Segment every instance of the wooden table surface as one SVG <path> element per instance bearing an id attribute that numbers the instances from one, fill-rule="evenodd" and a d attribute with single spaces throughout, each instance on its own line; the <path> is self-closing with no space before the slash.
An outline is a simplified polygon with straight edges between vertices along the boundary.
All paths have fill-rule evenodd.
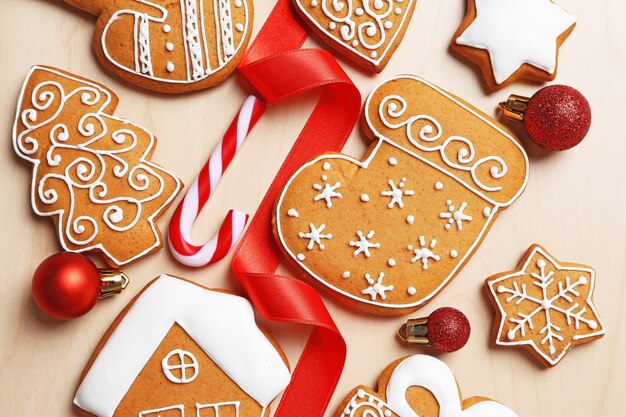
<path id="1" fill-rule="evenodd" d="M 626 137 L 620 130 L 626 96 L 626 4 L 621 0 L 560 0 L 560 4 L 577 18 L 579 23 L 561 50 L 557 82 L 574 86 L 586 94 L 594 114 L 589 136 L 575 149 L 561 153 L 546 153 L 535 146 L 520 132 L 530 156 L 530 179 L 524 195 L 508 210 L 502 214 L 478 251 L 452 284 L 416 316 L 426 315 L 439 306 L 453 306 L 465 312 L 473 326 L 470 341 L 460 352 L 439 356 L 453 369 L 465 396 L 483 395 L 508 405 L 522 417 L 585 416 L 626 416 L 622 403 L 626 384 L 626 284 Z M 0 231 L 0 259 L 5 269 L 0 286 L 0 402 L 5 416 L 74 416 L 71 404 L 79 374 L 100 337 L 124 305 L 151 279 L 164 272 L 191 278 L 204 285 L 239 290 L 235 277 L 229 271 L 229 258 L 210 268 L 188 269 L 176 263 L 166 249 L 125 268 L 133 283 L 123 294 L 99 303 L 88 315 L 68 323 L 48 319 L 38 311 L 30 296 L 30 280 L 35 267 L 47 256 L 59 250 L 50 219 L 37 218 L 29 207 L 30 168 L 11 151 L 11 132 L 19 89 L 31 64 L 52 65 L 106 84 L 121 97 L 116 113 L 152 130 L 160 140 L 153 159 L 189 183 L 203 164 L 246 95 L 236 74 L 218 87 L 198 93 L 172 97 L 145 93 L 103 71 L 90 48 L 94 19 L 55 0 L 2 0 L 3 11 L 0 15 L 0 126 L 4 141 L 0 155 Z M 558 259 L 591 265 L 597 270 L 596 304 L 608 330 L 605 338 L 576 348 L 556 367 L 545 371 L 520 350 L 491 347 L 490 334 L 493 312 L 483 293 L 483 280 L 489 275 L 514 268 L 526 248 L 533 243 L 545 245 Z M 485 92 L 474 68 L 448 51 L 449 41 L 464 14 L 465 0 L 419 0 L 405 38 L 383 73 L 371 77 L 341 58 L 339 60 L 365 97 L 374 85 L 393 75 L 403 73 L 418 74 L 495 115 L 497 103 L 512 93 L 531 95 L 539 87 L 520 82 L 492 95 Z M 272 107 L 263 118 L 229 170 L 193 232 L 198 243 L 214 232 L 226 209 L 233 207 L 253 213 L 315 102 L 313 97 Z M 346 392 L 358 384 L 375 386 L 380 370 L 396 359 L 422 350 L 400 345 L 393 334 L 406 317 L 378 318 L 354 312 L 323 296 L 349 347 L 345 370 L 326 414 L 330 416 Z M 263 322 L 284 348 L 294 366 L 309 332 L 304 328 Z M 367 145 L 364 137 L 357 127 L 343 152 L 359 158 Z M 272 0 L 256 0 L 255 35 L 271 10 Z M 172 209 L 159 221 L 162 231 L 167 225 Z M 315 40 L 308 40 L 310 46 L 322 46 Z"/>

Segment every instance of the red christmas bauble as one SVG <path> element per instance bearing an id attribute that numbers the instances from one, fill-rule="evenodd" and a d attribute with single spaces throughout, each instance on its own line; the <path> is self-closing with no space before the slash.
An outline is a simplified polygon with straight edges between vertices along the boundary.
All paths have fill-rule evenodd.
<path id="1" fill-rule="evenodd" d="M 78 317 L 89 311 L 99 299 L 102 285 L 99 272 L 95 265 L 85 256 L 74 253 L 59 253 L 49 257 L 42 262 L 34 273 L 32 284 L 32 294 L 36 303 L 41 310 L 52 317 L 65 320 Z"/>
<path id="2" fill-rule="evenodd" d="M 442 307 L 432 312 L 428 318 L 427 323 L 427 337 L 432 348 L 445 352 L 453 352 L 459 350 L 467 343 L 470 333 L 470 325 L 466 316 L 459 310 L 449 307 Z"/>
<path id="3" fill-rule="evenodd" d="M 591 124 L 591 110 L 588 102 L 580 92 L 572 87 L 561 85 L 553 85 L 541 89 L 534 94 L 529 101 L 524 114 L 524 123 L 531 139 L 540 146 L 550 151 L 560 151 L 569 149 L 580 143 L 587 134 Z"/>

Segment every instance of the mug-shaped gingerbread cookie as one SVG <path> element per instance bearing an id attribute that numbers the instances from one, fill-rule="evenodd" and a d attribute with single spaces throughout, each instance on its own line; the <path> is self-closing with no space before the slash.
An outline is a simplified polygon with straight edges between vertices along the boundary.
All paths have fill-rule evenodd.
<path id="1" fill-rule="evenodd" d="M 70 4 L 98 17 L 93 36 L 93 49 L 105 68 L 128 81 L 141 87 L 160 92 L 176 93 L 203 89 L 220 83 L 234 70 L 243 56 L 251 34 L 253 18 L 252 0 L 182 0 L 178 1 L 156 0 L 64 0 Z"/>
<path id="2" fill-rule="evenodd" d="M 171 203 L 183 185 L 174 175 L 150 161 L 157 139 L 149 132 L 130 121 L 112 116 L 119 99 L 108 89 L 97 83 L 51 67 L 35 66 L 30 71 L 23 86 L 19 100 L 13 134 L 13 143 L 16 154 L 33 164 L 31 196 L 33 210 L 40 216 L 50 216 L 54 219 L 59 240 L 64 250 L 76 252 L 100 251 L 111 266 L 119 267 L 162 247 L 162 239 L 155 222 Z"/>
<path id="3" fill-rule="evenodd" d="M 277 202 L 274 217 L 276 238 L 286 257 L 318 282 L 353 306 L 372 313 L 389 315 L 406 313 L 424 305 L 445 287 L 472 255 L 501 211 L 514 202 L 524 190 L 528 174 L 528 158 L 518 141 L 499 124 L 460 99 L 417 77 L 400 75 L 375 88 L 365 103 L 364 130 L 375 140 L 361 161 L 342 154 L 325 154 L 302 166 L 287 183 Z"/>

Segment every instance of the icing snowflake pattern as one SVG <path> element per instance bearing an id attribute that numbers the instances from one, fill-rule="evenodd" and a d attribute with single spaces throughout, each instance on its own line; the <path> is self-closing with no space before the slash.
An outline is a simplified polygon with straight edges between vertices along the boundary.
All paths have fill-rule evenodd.
<path id="1" fill-rule="evenodd" d="M 452 201 L 448 200 L 446 203 L 448 210 L 440 213 L 439 217 L 443 219 L 447 219 L 447 223 L 444 226 L 446 230 L 450 229 L 452 224 L 456 224 L 458 232 L 463 230 L 463 221 L 472 221 L 472 216 L 466 215 L 464 212 L 468 205 L 466 202 L 463 202 L 459 208 L 455 212 L 455 207 Z"/>
<path id="2" fill-rule="evenodd" d="M 493 280 L 488 280 L 488 284 L 502 314 L 499 336 L 499 344 L 507 345 L 528 344 L 550 364 L 554 365 L 560 360 L 575 341 L 596 336 L 604 332 L 603 327 L 591 299 L 593 288 L 594 273 L 592 269 L 580 268 L 563 268 L 539 249 L 535 249 L 522 271 Z"/>
<path id="3" fill-rule="evenodd" d="M 309 239 L 309 242 L 307 246 L 307 250 L 312 250 L 316 243 L 320 250 L 325 250 L 325 245 L 321 241 L 321 239 L 332 239 L 332 234 L 322 234 L 322 231 L 325 229 L 326 225 L 322 223 L 317 229 L 313 223 L 309 223 L 310 231 L 305 233 L 306 232 L 301 232 L 298 234 L 300 238 Z"/>
<path id="4" fill-rule="evenodd" d="M 372 229 L 368 234 L 364 236 L 361 230 L 356 233 L 360 241 L 350 241 L 348 245 L 358 248 L 352 253 L 355 257 L 362 253 L 368 258 L 372 255 L 369 250 L 371 248 L 380 248 L 380 243 L 373 243 L 369 242 L 369 239 L 372 239 L 375 233 Z"/>
<path id="5" fill-rule="evenodd" d="M 316 190 L 321 192 L 313 198 L 315 202 L 322 200 L 326 201 L 326 206 L 331 209 L 332 205 L 332 198 L 342 198 L 342 194 L 335 191 L 341 186 L 341 182 L 337 182 L 332 186 L 327 182 L 323 187 L 319 184 L 315 183 L 312 187 Z"/>
<path id="6" fill-rule="evenodd" d="M 387 191 L 382 191 L 381 194 L 383 196 L 391 197 L 391 201 L 389 203 L 387 207 L 392 209 L 396 204 L 400 209 L 404 208 L 404 204 L 402 198 L 404 196 L 414 196 L 414 190 L 403 190 L 406 184 L 407 178 L 403 177 L 397 187 L 392 179 L 388 180 L 388 184 L 391 189 Z"/>
<path id="7" fill-rule="evenodd" d="M 429 265 L 429 259 L 433 259 L 435 261 L 440 261 L 440 256 L 436 255 L 433 251 L 437 243 L 436 239 L 432 239 L 430 243 L 427 246 L 426 240 L 424 236 L 420 236 L 418 240 L 420 247 L 414 248 L 411 244 L 407 248 L 408 250 L 413 252 L 415 256 L 410 260 L 411 264 L 421 260 L 423 270 L 427 270 Z"/>
<path id="8" fill-rule="evenodd" d="M 383 272 L 380 272 L 377 281 L 373 279 L 370 274 L 365 274 L 365 279 L 370 286 L 360 292 L 364 295 L 369 295 L 372 301 L 376 300 L 379 295 L 382 300 L 386 300 L 386 292 L 394 289 L 394 285 L 387 286 L 383 286 L 382 282 L 385 276 Z"/>

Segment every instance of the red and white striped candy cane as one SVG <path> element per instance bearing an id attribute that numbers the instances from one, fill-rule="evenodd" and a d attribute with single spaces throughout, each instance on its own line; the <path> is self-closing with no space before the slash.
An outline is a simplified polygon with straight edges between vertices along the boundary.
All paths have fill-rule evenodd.
<path id="1" fill-rule="evenodd" d="M 178 206 L 172 218 L 169 226 L 168 239 L 170 251 L 178 261 L 188 266 L 199 267 L 217 262 L 226 256 L 229 251 L 234 247 L 243 232 L 248 219 L 248 214 L 234 210 L 230 210 L 221 225 L 218 233 L 205 245 L 199 246 L 191 244 L 191 232 L 194 223 L 221 178 L 249 133 L 265 111 L 265 106 L 256 96 L 249 96 L 244 103 L 219 144 L 215 148 L 206 164 L 190 186 L 185 196 Z"/>

